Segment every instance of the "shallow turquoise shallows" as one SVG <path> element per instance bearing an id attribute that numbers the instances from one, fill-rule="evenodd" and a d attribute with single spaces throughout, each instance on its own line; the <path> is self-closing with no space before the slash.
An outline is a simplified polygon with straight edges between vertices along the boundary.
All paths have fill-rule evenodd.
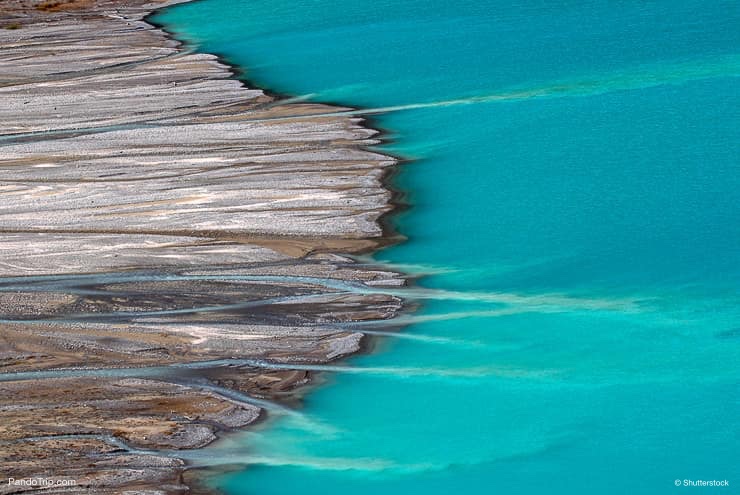
<path id="1" fill-rule="evenodd" d="M 423 277 L 406 294 L 422 304 L 400 337 L 379 337 L 376 352 L 351 359 L 308 396 L 299 414 L 276 416 L 258 429 L 212 450 L 223 462 L 249 463 L 243 471 L 220 478 L 220 485 L 231 495 L 316 494 L 620 494 L 733 493 L 740 484 L 740 68 L 740 2 L 668 1 L 367 1 L 204 0 L 171 8 L 155 18 L 203 51 L 221 54 L 244 69 L 246 79 L 276 92 L 377 110 L 375 123 L 388 131 L 393 143 L 384 148 L 413 159 L 396 179 L 412 206 L 393 220 L 409 241 L 376 254 L 374 259 Z M 674 487 L 676 480 L 729 480 L 727 489 Z"/>

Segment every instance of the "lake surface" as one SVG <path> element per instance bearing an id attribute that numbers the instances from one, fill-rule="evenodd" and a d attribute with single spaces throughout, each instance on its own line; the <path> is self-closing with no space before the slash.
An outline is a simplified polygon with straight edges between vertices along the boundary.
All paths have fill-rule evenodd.
<path id="1" fill-rule="evenodd" d="M 740 131 L 740 3 L 734 2 L 408 1 L 201 0 L 166 10 L 155 19 L 203 51 L 220 54 L 244 69 L 247 80 L 283 94 L 377 110 L 373 117 L 392 140 L 384 149 L 411 159 L 395 181 L 412 206 L 393 220 L 409 241 L 375 254 L 374 259 L 421 277 L 407 295 L 422 304 L 400 337 L 379 337 L 376 352 L 347 360 L 355 372 L 328 374 L 326 384 L 308 395 L 301 416 L 277 417 L 224 448 L 224 461 L 250 463 L 245 470 L 222 478 L 218 484 L 232 495 L 327 494 L 658 494 L 690 490 L 730 494 L 740 482 Z M 675 479 L 728 479 L 730 489 L 673 487 Z"/>

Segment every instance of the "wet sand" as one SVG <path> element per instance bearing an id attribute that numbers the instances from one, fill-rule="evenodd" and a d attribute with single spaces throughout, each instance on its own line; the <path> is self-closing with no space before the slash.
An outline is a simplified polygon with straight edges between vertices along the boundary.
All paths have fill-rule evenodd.
<path id="1" fill-rule="evenodd" d="M 0 478 L 74 478 L 77 486 L 45 489 L 45 493 L 184 493 L 198 481 L 186 472 L 188 465 L 172 451 L 205 447 L 223 432 L 250 425 L 266 413 L 265 408 L 294 402 L 296 388 L 311 381 L 306 365 L 328 363 L 360 350 L 363 335 L 344 323 L 393 318 L 403 305 L 398 297 L 377 290 L 405 284 L 402 275 L 355 262 L 348 254 L 369 251 L 389 242 L 381 218 L 393 209 L 392 195 L 383 182 L 397 160 L 367 149 L 378 142 L 378 134 L 355 116 L 335 114 L 340 109 L 326 105 L 286 101 L 233 79 L 233 71 L 213 55 L 195 54 L 143 19 L 153 10 L 176 2 L 84 0 L 31 2 L 0 1 L 0 369 Z M 7 485 L 2 481 L 0 494 L 40 489 Z M 259 363 L 281 363 L 279 370 Z"/>

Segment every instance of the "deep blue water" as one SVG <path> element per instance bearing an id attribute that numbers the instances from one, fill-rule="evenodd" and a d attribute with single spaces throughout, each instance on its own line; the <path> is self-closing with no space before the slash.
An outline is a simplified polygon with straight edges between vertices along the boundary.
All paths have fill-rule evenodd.
<path id="1" fill-rule="evenodd" d="M 451 493 L 552 494 L 659 494 L 686 490 L 732 494 L 740 482 L 740 215 L 740 2 L 403 1 L 202 0 L 168 9 L 156 19 L 203 51 L 221 54 L 245 69 L 247 79 L 277 92 L 383 111 L 373 117 L 393 138 L 386 149 L 410 158 L 396 181 L 413 207 L 394 218 L 409 241 L 376 254 L 374 258 L 423 277 L 409 294 L 423 303 L 401 338 L 381 338 L 377 352 L 348 360 L 358 373 L 338 373 L 306 398 L 303 417 L 278 417 L 223 449 L 224 461 L 251 463 L 244 471 L 220 480 L 229 494 L 447 494 Z M 729 479 L 729 489 L 674 487 L 674 479 Z"/>

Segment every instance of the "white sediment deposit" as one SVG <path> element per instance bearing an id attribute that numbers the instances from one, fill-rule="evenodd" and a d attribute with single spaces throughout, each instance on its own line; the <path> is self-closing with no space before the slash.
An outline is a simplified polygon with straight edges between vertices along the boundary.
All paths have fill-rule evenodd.
<path id="1" fill-rule="evenodd" d="M 36 2 L 0 0 L 0 357 L 0 373 L 51 370 L 47 379 L 0 381 L 0 462 L 13 478 L 64 476 L 79 481 L 75 487 L 58 487 L 55 492 L 130 493 L 181 493 L 193 479 L 177 459 L 145 454 L 159 449 L 202 447 L 219 431 L 244 426 L 259 417 L 259 408 L 214 392 L 217 388 L 274 400 L 309 379 L 307 371 L 250 367 L 181 368 L 188 380 L 171 373 L 149 379 L 108 375 L 71 377 L 55 371 L 64 368 L 134 368 L 223 359 L 256 359 L 285 364 L 325 363 L 359 349 L 361 335 L 342 326 L 342 322 L 392 318 L 401 306 L 400 300 L 377 289 L 404 283 L 400 275 L 357 264 L 344 254 L 369 250 L 387 241 L 379 221 L 393 206 L 382 179 L 396 160 L 367 149 L 377 143 L 377 132 L 365 127 L 357 117 L 335 114 L 341 108 L 281 100 L 235 81 L 229 68 L 210 55 L 191 53 L 143 18 L 154 9 L 174 2 L 63 0 Z M 0 494 L 19 489 L 3 485 Z"/>

